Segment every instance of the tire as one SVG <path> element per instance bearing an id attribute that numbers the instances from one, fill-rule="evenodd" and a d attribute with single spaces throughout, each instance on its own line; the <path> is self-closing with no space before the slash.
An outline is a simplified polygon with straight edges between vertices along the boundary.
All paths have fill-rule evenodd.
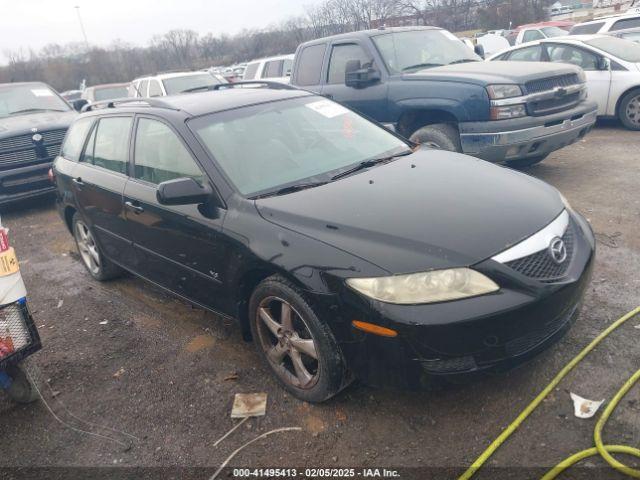
<path id="1" fill-rule="evenodd" d="M 99 281 L 106 281 L 121 276 L 123 272 L 121 268 L 109 261 L 103 254 L 95 238 L 93 231 L 85 222 L 77 211 L 72 218 L 72 232 L 83 264 L 92 277 Z"/>
<path id="2" fill-rule="evenodd" d="M 322 402 L 332 397 L 348 384 L 348 375 L 343 355 L 328 325 L 320 320 L 299 289 L 282 277 L 277 275 L 263 280 L 252 293 L 249 304 L 249 317 L 252 334 L 257 348 L 263 359 L 283 386 L 298 399 L 314 403 Z"/>
<path id="3" fill-rule="evenodd" d="M 421 128 L 415 131 L 410 137 L 411 141 L 428 146 L 432 148 L 457 152 L 462 152 L 459 132 L 455 126 L 448 124 L 433 124 Z"/>
<path id="4" fill-rule="evenodd" d="M 6 372 L 12 380 L 12 384 L 7 391 L 8 396 L 16 403 L 26 404 L 34 402 L 39 398 L 39 393 L 21 365 L 14 365 L 7 368 Z"/>
<path id="5" fill-rule="evenodd" d="M 634 130 L 640 130 L 640 89 L 635 89 L 626 94 L 621 100 L 618 109 L 618 117 L 621 122 L 627 129 Z"/>
<path id="6" fill-rule="evenodd" d="M 541 162 L 546 158 L 547 158 L 548 154 L 538 156 L 519 159 L 516 159 L 505 162 L 507 166 L 515 168 L 526 168 L 532 166 Z"/>

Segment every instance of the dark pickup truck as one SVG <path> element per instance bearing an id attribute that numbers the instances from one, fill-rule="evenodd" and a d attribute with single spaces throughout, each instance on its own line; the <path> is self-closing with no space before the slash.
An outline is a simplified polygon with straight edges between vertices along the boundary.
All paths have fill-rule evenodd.
<path id="1" fill-rule="evenodd" d="M 48 172 L 52 162 L 58 154 L 67 129 L 78 113 L 48 85 L 38 82 L 20 83 L 0 84 L 0 206 L 18 200 L 52 192 L 56 187 L 48 180 Z"/>
<path id="2" fill-rule="evenodd" d="M 412 140 L 438 148 L 466 153 L 493 162 L 505 162 L 514 166 L 527 166 L 541 161 L 550 153 L 582 138 L 595 124 L 597 105 L 587 99 L 587 89 L 583 70 L 570 65 L 529 62 L 485 62 L 460 40 L 448 31 L 432 27 L 403 27 L 355 32 L 311 41 L 300 45 L 296 52 L 291 81 L 292 85 L 311 90 L 346 105 L 379 122 Z"/>

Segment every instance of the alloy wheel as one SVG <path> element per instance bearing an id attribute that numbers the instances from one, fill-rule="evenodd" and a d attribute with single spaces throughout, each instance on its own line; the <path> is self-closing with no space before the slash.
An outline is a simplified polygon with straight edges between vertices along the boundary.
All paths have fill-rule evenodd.
<path id="1" fill-rule="evenodd" d="M 318 350 L 308 327 L 303 318 L 289 303 L 279 297 L 267 297 L 261 301 L 258 307 L 256 323 L 257 327 L 258 339 L 268 361 L 278 376 L 285 382 L 297 388 L 304 389 L 310 389 L 317 383 L 319 376 Z"/>
<path id="2" fill-rule="evenodd" d="M 77 221 L 75 225 L 75 234 L 76 240 L 80 254 L 87 268 L 94 274 L 98 274 L 101 268 L 99 251 L 97 245 L 93 236 L 87 225 L 80 221 Z"/>
<path id="3" fill-rule="evenodd" d="M 637 95 L 631 99 L 627 104 L 626 111 L 625 113 L 628 120 L 633 124 L 640 127 L 640 95 Z"/>

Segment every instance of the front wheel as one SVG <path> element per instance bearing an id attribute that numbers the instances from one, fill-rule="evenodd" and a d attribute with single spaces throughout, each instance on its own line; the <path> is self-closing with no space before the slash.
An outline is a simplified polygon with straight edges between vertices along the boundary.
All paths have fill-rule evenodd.
<path id="1" fill-rule="evenodd" d="M 310 402 L 322 402 L 334 396 L 348 383 L 346 366 L 341 352 L 334 337 L 327 324 L 320 320 L 299 289 L 285 279 L 279 276 L 272 276 L 260 283 L 251 296 L 249 307 L 252 335 L 264 360 L 285 388 L 299 399 Z"/>
<path id="2" fill-rule="evenodd" d="M 434 124 L 425 126 L 417 130 L 410 136 L 410 140 L 414 142 L 431 148 L 457 152 L 462 152 L 459 132 L 455 126 L 448 124 Z"/>
<path id="3" fill-rule="evenodd" d="M 619 103 L 618 116 L 622 124 L 627 128 L 633 130 L 640 130 L 640 89 L 636 89 L 626 94 Z"/>
<path id="4" fill-rule="evenodd" d="M 7 393 L 12 400 L 17 403 L 27 404 L 36 401 L 39 397 L 38 391 L 22 366 L 18 365 L 7 367 L 6 372 L 12 381 L 11 386 L 8 388 Z"/>

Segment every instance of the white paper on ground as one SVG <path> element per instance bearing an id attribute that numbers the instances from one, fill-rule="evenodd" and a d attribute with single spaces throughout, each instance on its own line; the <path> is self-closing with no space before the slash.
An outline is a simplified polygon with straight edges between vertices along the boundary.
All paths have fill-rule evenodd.
<path id="1" fill-rule="evenodd" d="M 597 411 L 604 401 L 604 399 L 599 401 L 595 401 L 586 399 L 574 393 L 570 392 L 570 395 L 573 401 L 574 405 L 574 413 L 576 417 L 586 419 L 593 417 Z"/>

